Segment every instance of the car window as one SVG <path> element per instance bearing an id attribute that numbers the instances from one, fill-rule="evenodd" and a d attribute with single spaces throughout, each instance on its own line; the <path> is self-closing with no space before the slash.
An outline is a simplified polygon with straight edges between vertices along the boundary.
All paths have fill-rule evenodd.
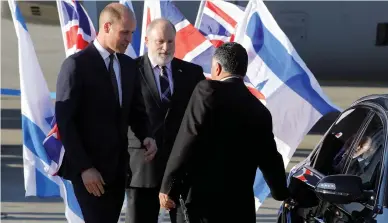
<path id="1" fill-rule="evenodd" d="M 356 108 L 345 111 L 340 116 L 330 129 L 326 134 L 324 139 L 321 142 L 320 148 L 317 156 L 313 165 L 313 168 L 325 175 L 330 175 L 337 174 L 341 173 L 346 163 L 346 159 L 349 152 L 359 131 L 372 114 L 370 109 L 366 107 L 356 107 Z"/>
<path id="2" fill-rule="evenodd" d="M 383 156 L 384 152 L 385 138 L 386 133 L 383 127 L 383 123 L 381 119 L 378 115 L 374 115 L 371 121 L 367 126 L 364 133 L 356 141 L 352 151 L 348 154 L 348 158 L 345 166 L 343 172 L 345 174 L 357 175 L 361 178 L 363 185 L 363 189 L 376 192 L 377 193 L 381 171 Z M 340 205 L 344 211 L 355 216 L 360 215 L 368 217 L 375 204 L 376 200 L 369 200 L 367 203 L 353 202 L 349 204 Z"/>
<path id="3" fill-rule="evenodd" d="M 381 164 L 385 142 L 385 132 L 383 128 L 383 123 L 381 119 L 378 115 L 374 115 L 373 118 L 367 127 L 362 135 L 357 141 L 349 155 L 346 162 L 346 168 L 342 171 L 346 174 L 356 175 L 361 178 L 365 189 L 370 190 L 377 189 L 377 182 L 380 174 Z"/>

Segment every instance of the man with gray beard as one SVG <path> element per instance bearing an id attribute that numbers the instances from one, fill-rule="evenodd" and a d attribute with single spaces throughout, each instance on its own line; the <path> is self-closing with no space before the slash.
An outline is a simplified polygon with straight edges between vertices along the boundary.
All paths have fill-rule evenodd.
<path id="1" fill-rule="evenodd" d="M 131 179 L 128 186 L 128 215 L 130 223 L 157 223 L 160 205 L 158 196 L 165 167 L 177 134 L 188 103 L 192 93 L 198 82 L 205 79 L 202 68 L 200 66 L 175 58 L 174 59 L 175 47 L 175 41 L 176 31 L 174 25 L 169 21 L 165 19 L 156 19 L 151 22 L 147 29 L 145 40 L 148 52 L 136 60 L 141 77 L 141 90 L 151 126 L 152 133 L 157 144 L 158 150 L 154 159 L 149 162 L 145 161 L 144 151 L 130 147 L 130 171 Z M 179 206 L 170 210 L 170 217 L 172 222 L 183 222 L 184 217 Z M 177 204 L 180 195 L 185 196 L 185 194 L 176 194 L 171 197 Z"/>

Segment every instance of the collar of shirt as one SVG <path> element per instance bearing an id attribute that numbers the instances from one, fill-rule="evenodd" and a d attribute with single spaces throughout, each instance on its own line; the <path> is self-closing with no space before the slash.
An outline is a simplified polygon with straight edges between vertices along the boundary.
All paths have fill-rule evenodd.
<path id="1" fill-rule="evenodd" d="M 153 61 L 151 57 L 148 56 L 149 59 L 152 67 L 153 69 L 158 68 L 159 69 L 158 65 Z M 165 65 L 168 71 L 171 72 L 172 71 L 171 68 L 171 62 L 169 62 L 169 63 Z"/>
<path id="2" fill-rule="evenodd" d="M 160 93 L 160 80 L 159 82 L 160 69 L 158 65 L 148 56 L 149 59 L 154 73 L 154 75 L 156 82 L 159 93 Z M 174 84 L 172 74 L 171 63 L 170 61 L 167 65 L 166 63 L 167 73 L 167 74 L 169 82 L 171 93 L 174 93 Z M 161 98 L 161 93 L 160 96 Z"/>
<path id="3" fill-rule="evenodd" d="M 242 77 L 237 75 L 233 75 L 220 79 L 220 81 L 223 81 L 234 78 L 241 79 L 242 79 Z"/>
<path id="4" fill-rule="evenodd" d="M 107 66 L 109 65 L 109 59 L 110 53 L 104 48 L 102 46 L 98 41 L 96 38 L 93 42 L 94 45 L 100 54 Z M 116 53 L 114 53 L 116 59 L 118 62 L 118 59 Z"/>

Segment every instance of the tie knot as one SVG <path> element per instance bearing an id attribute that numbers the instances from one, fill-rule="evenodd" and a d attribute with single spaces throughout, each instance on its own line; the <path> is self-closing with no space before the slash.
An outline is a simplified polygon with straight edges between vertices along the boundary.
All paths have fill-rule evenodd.
<path id="1" fill-rule="evenodd" d="M 109 55 L 110 60 L 113 60 L 115 55 L 113 54 L 115 53 Z"/>
<path id="2" fill-rule="evenodd" d="M 163 76 L 166 76 L 167 75 L 166 66 L 159 66 L 161 72 L 159 73 Z"/>

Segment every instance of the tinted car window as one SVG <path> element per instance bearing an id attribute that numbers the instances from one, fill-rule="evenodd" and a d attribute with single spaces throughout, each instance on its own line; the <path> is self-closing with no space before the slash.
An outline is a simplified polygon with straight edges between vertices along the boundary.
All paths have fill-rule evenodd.
<path id="1" fill-rule="evenodd" d="M 382 162 L 383 158 L 386 132 L 383 128 L 383 123 L 378 115 L 374 115 L 364 132 L 358 140 L 356 140 L 355 144 L 348 156 L 346 166 L 343 171 L 346 174 L 356 175 L 360 177 L 365 188 L 362 189 L 377 192 L 379 184 L 379 177 L 381 173 Z M 366 217 L 371 215 L 376 200 L 370 200 L 366 203 L 355 202 L 345 205 L 341 205 L 343 210 L 352 215 L 353 217 L 358 216 Z"/>
<path id="2" fill-rule="evenodd" d="M 371 115 L 369 108 L 363 107 L 357 107 L 357 108 L 348 110 L 343 112 L 327 133 L 324 139 L 321 144 L 319 149 L 318 154 L 313 165 L 313 167 L 324 175 L 337 174 L 341 173 L 346 163 L 347 154 L 348 154 L 354 141 L 355 137 L 361 128 Z"/>
<path id="3" fill-rule="evenodd" d="M 365 131 L 360 138 L 356 143 L 352 149 L 347 161 L 346 169 L 344 169 L 344 173 L 354 175 L 360 176 L 364 185 L 365 185 L 365 189 L 371 189 L 369 190 L 377 189 L 377 180 L 379 175 L 385 142 L 385 132 L 383 128 L 383 123 L 378 115 L 374 115 L 373 119 L 368 125 Z"/>

